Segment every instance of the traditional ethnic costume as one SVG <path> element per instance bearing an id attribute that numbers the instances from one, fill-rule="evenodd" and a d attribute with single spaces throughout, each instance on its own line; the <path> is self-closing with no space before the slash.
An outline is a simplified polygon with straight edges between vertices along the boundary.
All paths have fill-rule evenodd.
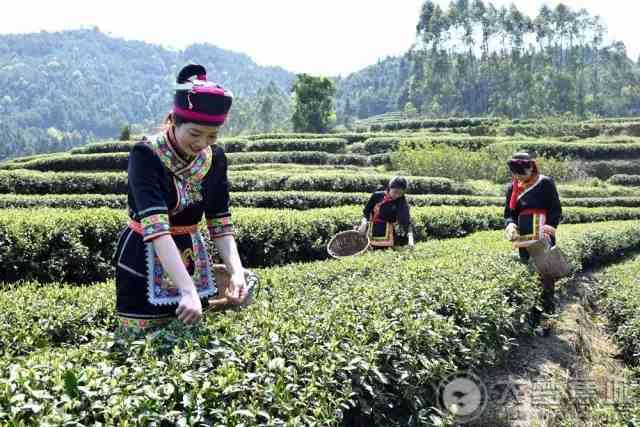
<path id="1" fill-rule="evenodd" d="M 165 323 L 176 316 L 175 312 L 181 297 L 180 291 L 172 282 L 155 252 L 153 239 L 171 234 L 202 301 L 203 307 L 207 307 L 207 299 L 217 293 L 215 277 L 207 250 L 198 225 L 205 215 L 210 236 L 213 240 L 234 233 L 229 206 L 229 186 L 227 176 L 227 160 L 223 150 L 216 146 L 204 148 L 192 159 L 184 159 L 176 150 L 177 144 L 173 126 L 159 136 L 136 144 L 130 154 L 128 168 L 128 201 L 129 223 L 120 235 L 115 255 L 117 299 L 116 308 L 122 324 L 131 327 L 144 328 Z M 232 102 L 232 95 L 220 87 L 206 82 L 206 72 L 201 66 L 186 66 L 180 74 L 172 112 L 181 119 L 202 124 L 219 126 L 224 123 Z"/>
<path id="2" fill-rule="evenodd" d="M 537 164 L 528 154 L 520 153 L 514 156 L 508 164 L 513 173 L 522 173 L 525 168 L 532 168 L 532 176 L 525 182 L 520 182 L 514 178 L 507 188 L 505 212 L 504 210 L 505 225 L 514 224 L 518 226 L 519 237 L 517 242 L 521 244 L 531 243 L 548 237 L 552 246 L 556 244 L 555 236 L 545 236 L 543 229 L 544 225 L 548 225 L 557 229 L 562 218 L 562 211 L 561 204 L 556 186 L 553 180 L 549 177 L 539 174 Z M 546 313 L 555 311 L 554 298 L 554 280 L 542 277 L 542 304 Z M 519 255 L 523 262 L 528 262 L 530 256 L 526 248 L 519 248 Z"/>
<path id="3" fill-rule="evenodd" d="M 368 219 L 368 227 L 367 231 L 371 246 L 375 249 L 397 246 L 403 246 L 409 244 L 409 234 L 412 233 L 412 227 L 409 206 L 404 195 L 394 200 L 389 195 L 387 191 L 378 191 L 373 193 L 363 211 L 364 218 Z"/>

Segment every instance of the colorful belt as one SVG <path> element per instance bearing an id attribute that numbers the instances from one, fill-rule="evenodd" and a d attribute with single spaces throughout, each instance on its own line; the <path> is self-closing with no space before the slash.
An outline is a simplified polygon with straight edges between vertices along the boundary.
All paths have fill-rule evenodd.
<path id="1" fill-rule="evenodd" d="M 538 209 L 528 208 L 530 209 L 525 209 L 520 212 L 518 216 L 527 215 L 538 215 L 542 214 L 546 216 L 548 211 L 549 210 L 543 209 Z"/>
<path id="2" fill-rule="evenodd" d="M 543 231 L 543 227 L 546 223 L 548 212 L 546 209 L 530 208 L 526 209 L 519 213 L 518 217 L 529 215 L 531 215 L 533 220 L 531 225 L 532 229 L 531 233 L 520 235 L 517 240 L 513 244 L 513 248 L 525 248 L 541 240 L 545 237 Z"/>
<path id="3" fill-rule="evenodd" d="M 180 226 L 170 226 L 170 233 L 173 235 L 188 235 L 194 233 L 198 231 L 198 227 L 197 223 L 192 225 Z M 143 236 L 143 227 L 141 223 L 130 219 L 128 223 L 128 227 L 138 234 Z"/>

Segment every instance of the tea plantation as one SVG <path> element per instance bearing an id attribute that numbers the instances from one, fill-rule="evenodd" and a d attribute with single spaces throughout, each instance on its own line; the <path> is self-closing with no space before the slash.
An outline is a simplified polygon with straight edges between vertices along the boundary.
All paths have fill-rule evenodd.
<path id="1" fill-rule="evenodd" d="M 557 240 L 569 259 L 573 273 L 598 269 L 599 300 L 630 365 L 634 365 L 640 350 L 640 295 L 637 281 L 640 261 L 640 213 L 640 119 L 575 122 L 556 129 L 533 122 L 504 122 L 486 119 L 460 119 L 396 121 L 386 118 L 384 122 L 362 122 L 360 132 L 329 134 L 265 134 L 219 140 L 228 155 L 232 206 L 241 258 L 260 276 L 263 288 L 254 304 L 242 311 L 211 312 L 194 328 L 175 323 L 155 334 L 128 337 L 113 333 L 116 327 L 114 271 L 110 263 L 119 232 L 126 225 L 127 156 L 134 142 L 97 142 L 68 152 L 13 159 L 0 164 L 0 349 L 0 425 L 309 426 L 387 426 L 446 425 L 452 421 L 436 408 L 435 384 L 453 372 L 499 366 L 522 337 L 532 333 L 527 319 L 538 294 L 533 274 L 515 258 L 502 233 L 507 158 L 514 150 L 530 150 L 538 155 L 543 173 L 555 177 L 563 204 L 563 220 Z M 369 195 L 398 173 L 410 178 L 409 200 L 418 238 L 415 250 L 380 251 L 345 260 L 329 260 L 325 246 L 332 236 L 357 224 Z M 640 413 L 640 405 L 625 410 L 628 419 Z"/>

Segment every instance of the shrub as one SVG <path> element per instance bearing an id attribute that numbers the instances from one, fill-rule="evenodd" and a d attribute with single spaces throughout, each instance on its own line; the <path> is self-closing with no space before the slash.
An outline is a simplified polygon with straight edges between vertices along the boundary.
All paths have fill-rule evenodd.
<path id="1" fill-rule="evenodd" d="M 114 141 L 95 143 L 88 144 L 80 147 L 74 148 L 70 150 L 70 154 L 94 154 L 111 153 L 130 152 L 134 145 L 135 145 L 136 141 L 130 141 Z"/>
<path id="2" fill-rule="evenodd" d="M 640 162 L 633 160 L 614 160 L 612 161 L 602 161 L 582 162 L 582 167 L 588 176 L 596 177 L 602 180 L 606 180 L 610 178 L 614 175 L 622 174 L 627 175 L 640 175 Z"/>
<path id="3" fill-rule="evenodd" d="M 407 149 L 421 149 L 430 148 L 437 145 L 444 145 L 472 151 L 477 151 L 499 140 L 497 138 L 483 137 L 459 136 L 436 136 L 431 134 L 429 135 L 424 135 L 397 137 L 382 137 L 370 138 L 365 141 L 365 148 L 369 154 L 375 154 L 386 153 L 398 150 L 401 146 Z"/>
<path id="4" fill-rule="evenodd" d="M 303 210 L 355 205 L 364 206 L 369 199 L 371 193 L 348 193 L 301 191 L 256 191 L 250 192 L 231 193 L 231 207 L 242 207 Z M 94 208 L 105 207 L 119 209 L 127 209 L 127 195 L 76 194 L 26 195 L 6 194 L 0 196 L 0 209 L 48 207 L 53 208 Z M 411 194 L 407 196 L 410 205 L 419 207 L 434 206 L 504 206 L 505 202 L 504 196 L 432 195 L 423 195 Z M 640 197 L 567 198 L 563 197 L 562 201 L 563 207 L 640 207 Z"/>
<path id="5" fill-rule="evenodd" d="M 619 174 L 617 175 L 613 175 L 608 181 L 608 183 L 613 185 L 632 186 L 640 186 L 640 175 L 627 175 Z"/>
<path id="6" fill-rule="evenodd" d="M 105 153 L 101 154 L 71 155 L 65 154 L 27 161 L 17 164 L 11 164 L 5 165 L 5 169 L 26 169 L 44 171 L 71 172 L 78 171 L 104 171 L 127 170 L 129 153 Z M 369 163 L 367 156 L 353 155 L 329 154 L 325 152 L 313 151 L 283 151 L 281 152 L 249 152 L 227 153 L 229 165 L 245 164 L 274 163 L 289 163 L 321 165 L 326 164 L 347 164 L 365 166 Z"/>
<path id="7" fill-rule="evenodd" d="M 69 210 L 39 209 L 4 210 L 0 222 L 0 276 L 4 281 L 35 280 L 42 282 L 60 281 L 86 283 L 104 280 L 112 275 L 111 260 L 119 232 L 126 224 L 126 213 L 122 210 L 98 209 Z M 326 245 L 331 237 L 340 231 L 351 229 L 362 217 L 362 205 L 303 211 L 238 208 L 233 211 L 238 230 L 236 237 L 243 262 L 250 267 L 260 267 L 315 260 L 327 258 Z M 503 228 L 502 207 L 473 207 L 435 206 L 413 208 L 412 213 L 418 239 L 461 237 L 476 231 Z M 577 223 L 635 219 L 640 218 L 640 209 L 616 207 L 596 208 L 576 208 L 564 208 L 564 222 Z"/>
<path id="8" fill-rule="evenodd" d="M 0 193 L 35 194 L 84 194 L 88 193 L 101 194 L 121 194 L 127 192 L 127 173 L 69 173 L 41 172 L 18 170 L 12 171 L 0 171 Z"/>
<path id="9" fill-rule="evenodd" d="M 532 141 L 516 141 L 512 142 L 504 142 L 488 147 L 491 148 L 498 148 L 497 145 L 501 145 L 504 150 L 513 152 L 517 151 L 524 150 L 534 153 L 542 157 L 553 157 L 559 159 L 602 160 L 611 159 L 623 159 L 636 157 L 640 157 L 640 144 L 634 143 L 607 144 L 601 143 L 564 143 Z"/>
<path id="10" fill-rule="evenodd" d="M 597 285 L 596 289 L 599 307 L 608 318 L 614 339 L 622 348 L 623 358 L 637 370 L 638 362 L 637 356 L 640 351 L 640 300 L 640 289 L 637 284 L 640 271 L 640 257 L 636 256 L 621 263 L 608 267 L 597 275 Z"/>
<path id="11" fill-rule="evenodd" d="M 339 153 L 344 152 L 347 144 L 347 140 L 338 138 L 324 138 L 320 139 L 279 139 L 253 140 L 245 146 L 243 151 L 314 151 L 330 153 Z"/>
<path id="12" fill-rule="evenodd" d="M 391 155 L 391 163 L 393 168 L 407 171 L 413 175 L 434 176 L 439 176 L 461 181 L 469 179 L 495 179 L 496 175 L 495 163 L 488 153 L 478 152 L 471 152 L 447 146 L 435 146 L 429 149 L 415 150 L 402 147 L 399 151 Z"/>

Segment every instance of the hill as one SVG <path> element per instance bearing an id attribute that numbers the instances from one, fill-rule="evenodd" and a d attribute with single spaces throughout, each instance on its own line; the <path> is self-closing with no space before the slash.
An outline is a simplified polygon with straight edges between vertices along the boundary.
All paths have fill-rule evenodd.
<path id="1" fill-rule="evenodd" d="M 434 117 L 497 115 L 512 118 L 550 116 L 567 113 L 581 117 L 638 115 L 640 111 L 640 64 L 629 58 L 623 42 L 604 43 L 607 33 L 605 25 L 600 19 L 583 9 L 573 10 L 562 3 L 553 9 L 542 7 L 536 16 L 527 16 L 515 6 L 499 7 L 488 1 L 457 1 L 444 8 L 429 0 L 424 2 L 417 24 L 416 42 L 412 49 L 398 57 L 390 57 L 338 81 L 338 117 L 341 122 L 397 111 Z"/>
<path id="2" fill-rule="evenodd" d="M 225 50 L 209 44 L 196 44 L 179 51 L 172 51 L 156 45 L 111 37 L 96 29 L 90 30 L 77 30 L 51 33 L 45 32 L 33 34 L 0 36 L 0 85 L 2 92 L 0 99 L 0 129 L 4 142 L 0 150 L 0 158 L 68 149 L 91 137 L 103 138 L 116 136 L 125 124 L 137 124 L 147 127 L 157 125 L 169 109 L 171 100 L 171 85 L 179 68 L 188 62 L 196 61 L 206 66 L 210 78 L 231 89 L 237 97 L 236 117 L 246 119 L 256 107 L 252 105 L 267 93 L 276 100 L 273 108 L 282 110 L 282 98 L 287 99 L 294 75 L 281 68 L 259 66 L 246 55 Z M 229 122 L 229 131 L 241 131 L 239 120 Z"/>

